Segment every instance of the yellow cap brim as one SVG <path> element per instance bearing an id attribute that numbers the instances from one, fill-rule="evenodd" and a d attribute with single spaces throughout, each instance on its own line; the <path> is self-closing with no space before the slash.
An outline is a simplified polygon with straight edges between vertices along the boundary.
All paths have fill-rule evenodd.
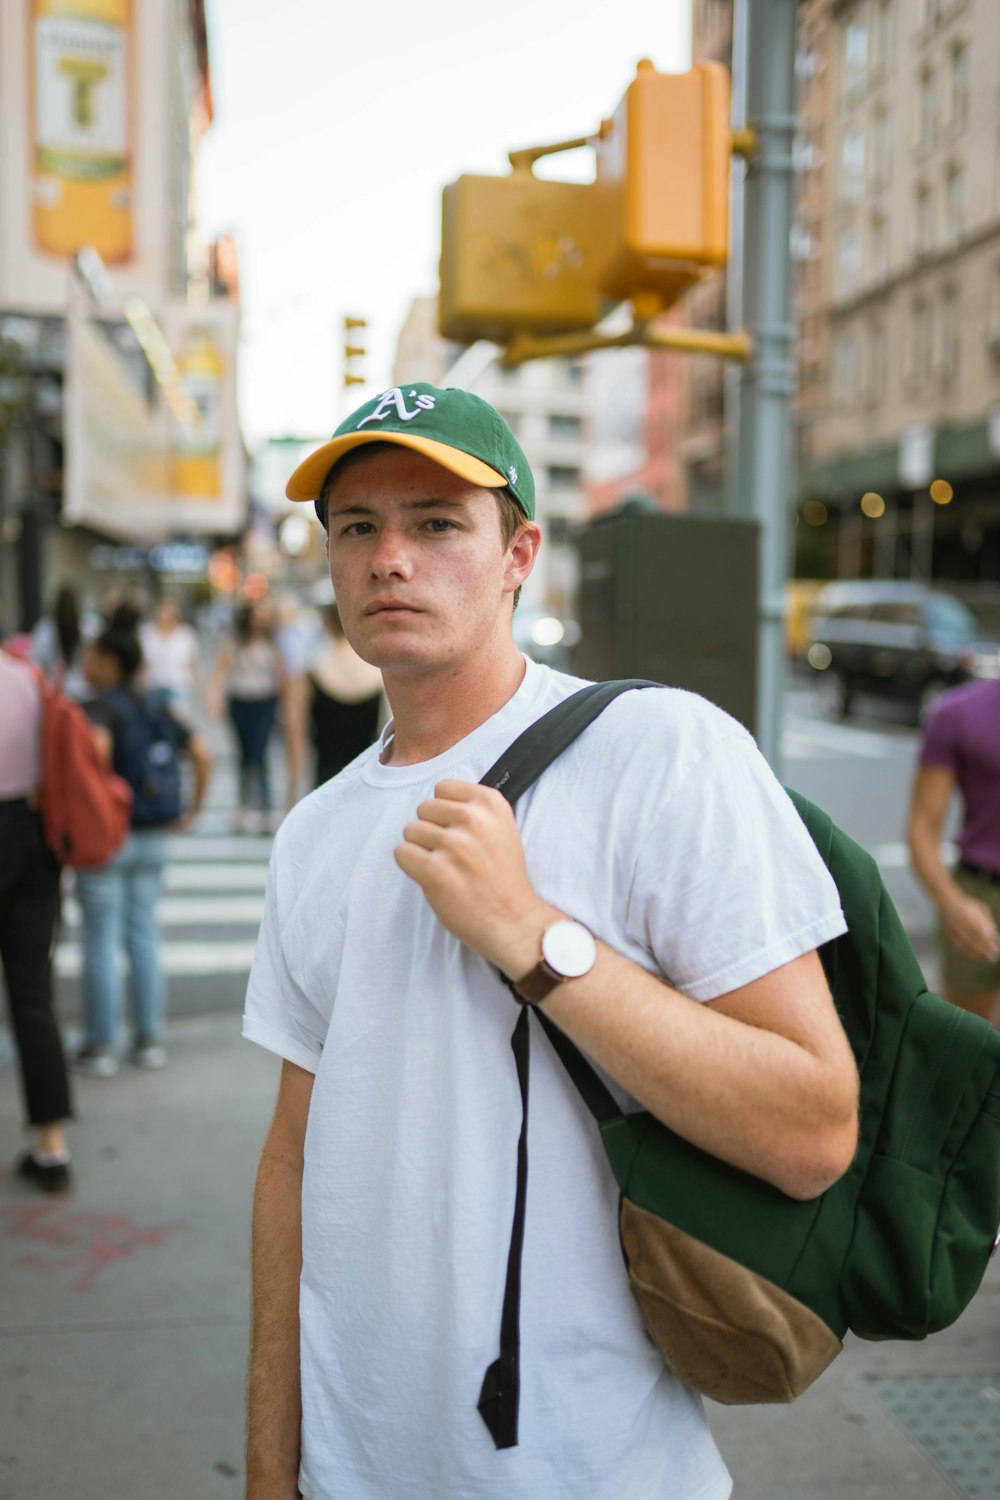
<path id="1" fill-rule="evenodd" d="M 313 453 L 296 468 L 286 485 L 286 497 L 293 501 L 314 501 L 318 498 L 324 481 L 332 465 L 348 451 L 363 444 L 377 442 L 397 444 L 415 450 L 472 484 L 486 488 L 499 488 L 507 485 L 508 479 L 481 460 L 458 449 L 429 438 L 407 434 L 371 432 L 367 433 L 350 433 L 331 440 Z"/>

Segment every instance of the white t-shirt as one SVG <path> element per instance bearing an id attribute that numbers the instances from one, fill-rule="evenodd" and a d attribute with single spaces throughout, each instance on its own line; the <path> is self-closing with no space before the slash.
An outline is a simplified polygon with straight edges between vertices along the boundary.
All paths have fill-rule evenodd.
<path id="1" fill-rule="evenodd" d="M 184 623 L 179 623 L 165 635 L 150 621 L 140 626 L 140 642 L 146 667 L 146 685 L 150 688 L 164 689 L 182 699 L 191 698 L 199 651 L 197 635 L 192 627 Z"/>
<path id="2" fill-rule="evenodd" d="M 532 1033 L 528 1184 L 521 1305 L 520 1445 L 498 1453 L 476 1408 L 483 1372 L 496 1356 L 513 1207 L 521 1104 L 510 1040 L 518 1008 L 494 969 L 447 932 L 392 857 L 405 825 L 442 777 L 477 781 L 519 732 L 581 683 L 530 662 L 519 690 L 498 713 L 441 756 L 410 766 L 381 765 L 377 745 L 293 809 L 274 843 L 264 918 L 248 990 L 243 1034 L 316 1074 L 306 1137 L 300 1306 L 303 1420 L 300 1486 L 309 1500 L 722 1500 L 731 1486 L 697 1398 L 667 1375 L 632 1302 L 618 1244 L 616 1187 L 594 1125 L 538 1026 Z M 642 966 L 704 1001 L 755 979 L 845 930 L 836 889 L 788 799 L 744 730 L 710 703 L 676 689 L 647 689 L 616 700 L 517 804 L 529 875 L 539 893 Z"/>

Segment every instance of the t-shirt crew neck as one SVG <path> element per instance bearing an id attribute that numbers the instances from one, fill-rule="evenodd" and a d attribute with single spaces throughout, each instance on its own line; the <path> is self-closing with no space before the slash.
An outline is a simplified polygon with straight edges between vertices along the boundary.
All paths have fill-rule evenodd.
<path id="1" fill-rule="evenodd" d="M 379 740 L 374 754 L 365 759 L 360 769 L 360 776 L 368 785 L 382 787 L 407 787 L 427 780 L 438 781 L 455 765 L 474 761 L 482 747 L 489 745 L 505 734 L 510 726 L 509 737 L 500 746 L 500 751 L 517 736 L 524 714 L 529 714 L 544 693 L 545 683 L 543 670 L 533 661 L 525 658 L 525 673 L 515 692 L 498 711 L 463 738 L 433 758 L 404 765 L 386 764 L 380 759 L 394 736 L 394 721 L 390 718 Z M 539 707 L 536 718 L 546 709 Z M 581 679 L 575 686 L 584 686 Z"/>

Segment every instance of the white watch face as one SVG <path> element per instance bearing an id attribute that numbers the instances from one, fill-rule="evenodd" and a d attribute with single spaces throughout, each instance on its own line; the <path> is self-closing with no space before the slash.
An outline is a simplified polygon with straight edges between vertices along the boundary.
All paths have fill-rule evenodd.
<path id="1" fill-rule="evenodd" d="M 542 938 L 542 954 L 546 964 L 562 977 L 569 979 L 580 977 L 590 971 L 596 960 L 597 952 L 595 939 L 589 930 L 580 923 L 569 919 L 561 919 L 551 924 L 545 931 Z"/>

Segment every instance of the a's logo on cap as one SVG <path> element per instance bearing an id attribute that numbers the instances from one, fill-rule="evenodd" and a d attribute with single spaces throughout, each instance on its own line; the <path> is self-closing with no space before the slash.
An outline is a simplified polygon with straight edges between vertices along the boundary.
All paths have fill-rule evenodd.
<path id="1" fill-rule="evenodd" d="M 420 415 L 421 411 L 433 410 L 437 400 L 432 396 L 425 394 L 418 395 L 415 389 L 410 390 L 409 397 L 415 400 L 416 410 L 411 411 L 407 408 L 404 394 L 401 388 L 395 387 L 383 393 L 374 409 L 369 415 L 357 423 L 356 431 L 371 421 L 383 421 L 390 416 L 393 406 L 399 420 L 408 422 Z"/>
<path id="2" fill-rule="evenodd" d="M 514 465 L 509 465 L 508 474 L 510 482 L 513 485 L 517 483 L 518 475 L 518 471 Z"/>

